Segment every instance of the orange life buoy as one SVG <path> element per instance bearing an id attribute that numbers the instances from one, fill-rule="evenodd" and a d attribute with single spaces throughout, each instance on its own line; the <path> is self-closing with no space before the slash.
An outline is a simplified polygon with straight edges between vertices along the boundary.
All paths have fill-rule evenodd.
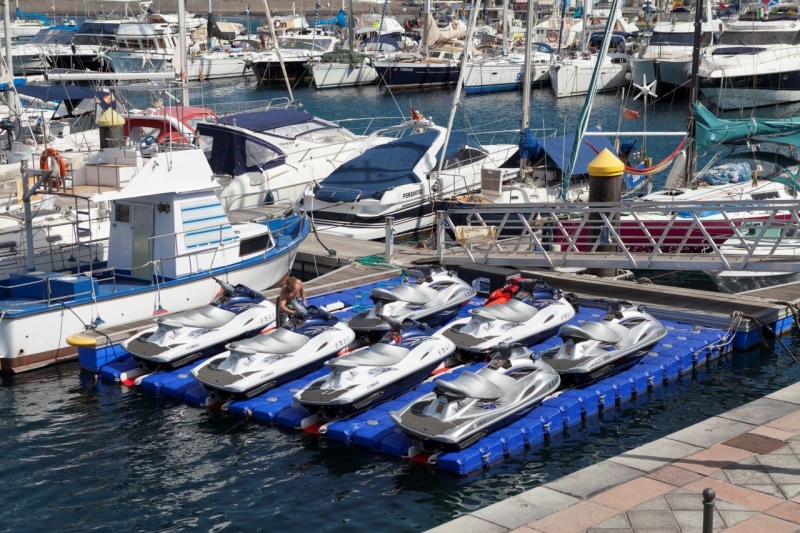
<path id="1" fill-rule="evenodd" d="M 453 21 L 452 24 L 452 29 L 457 29 L 458 25 L 456 21 Z"/>
<path id="2" fill-rule="evenodd" d="M 547 33 L 547 37 L 548 41 L 552 42 L 556 42 L 558 38 L 558 31 L 556 30 L 549 30 Z"/>
<path id="3" fill-rule="evenodd" d="M 600 25 L 602 21 L 598 18 L 594 18 L 591 20 L 591 24 L 594 25 Z"/>
<path id="4" fill-rule="evenodd" d="M 51 157 L 57 161 L 60 178 L 51 178 L 51 186 L 56 187 L 60 187 L 62 184 L 62 178 L 66 177 L 67 171 L 65 159 L 61 156 L 57 149 L 51 147 L 45 150 L 40 157 L 40 169 L 45 170 L 49 170 L 48 159 Z"/>

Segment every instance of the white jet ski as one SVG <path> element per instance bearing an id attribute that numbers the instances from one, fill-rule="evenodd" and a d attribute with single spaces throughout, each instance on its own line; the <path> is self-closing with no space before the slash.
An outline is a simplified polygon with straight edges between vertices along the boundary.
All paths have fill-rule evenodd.
<path id="1" fill-rule="evenodd" d="M 326 365 L 330 368 L 330 374 L 314 381 L 293 396 L 297 401 L 323 421 L 346 417 L 385 401 L 419 384 L 448 359 L 455 349 L 453 343 L 422 324 L 408 320 L 402 324 L 389 319 L 392 329 L 381 343 L 328 361 Z"/>
<path id="2" fill-rule="evenodd" d="M 560 347 L 543 352 L 540 357 L 560 374 L 565 384 L 570 386 L 586 384 L 627 369 L 636 364 L 667 334 L 667 330 L 658 320 L 648 313 L 644 305 L 636 307 L 628 301 L 607 300 L 608 312 L 600 321 L 583 323 L 579 325 L 564 325 L 558 335 L 565 341 Z"/>
<path id="3" fill-rule="evenodd" d="M 470 317 L 453 322 L 441 331 L 442 335 L 450 340 L 464 353 L 492 354 L 500 343 L 531 345 L 555 335 L 560 327 L 575 316 L 575 308 L 560 290 L 552 288 L 539 280 L 524 279 L 514 281 L 522 287 L 511 299 L 502 303 L 489 302 L 486 306 L 470 310 Z"/>
<path id="4" fill-rule="evenodd" d="M 461 307 L 467 304 L 477 293 L 472 286 L 462 280 L 454 273 L 437 267 L 436 269 L 420 268 L 422 275 L 414 284 L 401 284 L 390 290 L 379 288 L 372 289 L 370 296 L 374 303 L 373 308 L 353 316 L 347 324 L 359 335 L 365 336 L 372 343 L 376 342 L 391 328 L 384 317 L 388 317 L 399 322 L 409 319 L 431 326 L 438 326 L 444 324 L 455 316 Z"/>
<path id="5" fill-rule="evenodd" d="M 216 280 L 223 290 L 211 304 L 200 308 L 161 316 L 154 318 L 157 327 L 125 341 L 121 344 L 139 363 L 139 368 L 151 371 L 177 368 L 204 356 L 218 352 L 225 343 L 257 333 L 274 326 L 276 315 L 275 304 L 266 301 L 260 293 L 242 285 L 232 286 L 220 280 Z"/>
<path id="6" fill-rule="evenodd" d="M 559 374 L 525 347 L 501 345 L 500 349 L 487 366 L 475 372 L 464 371 L 453 381 L 437 379 L 433 391 L 391 414 L 392 418 L 407 435 L 411 436 L 419 450 L 428 451 L 461 449 L 470 445 L 491 432 L 509 424 L 526 414 L 559 388 L 560 382 Z"/>
<path id="7" fill-rule="evenodd" d="M 355 340 L 355 334 L 347 325 L 331 314 L 315 306 L 309 306 L 307 315 L 301 320 L 293 319 L 285 326 L 268 333 L 226 345 L 227 351 L 190 371 L 212 394 L 208 403 L 215 403 L 232 399 L 249 398 L 320 368 L 326 361 L 348 347 Z"/>

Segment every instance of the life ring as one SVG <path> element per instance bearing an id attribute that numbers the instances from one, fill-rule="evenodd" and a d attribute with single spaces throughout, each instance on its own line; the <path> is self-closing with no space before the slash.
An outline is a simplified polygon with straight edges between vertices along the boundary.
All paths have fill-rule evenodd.
<path id="1" fill-rule="evenodd" d="M 598 18 L 594 18 L 592 19 L 591 20 L 591 24 L 594 25 L 599 25 L 603 22 Z"/>
<path id="2" fill-rule="evenodd" d="M 558 38 L 558 31 L 556 30 L 549 30 L 547 33 L 547 37 L 548 41 L 552 42 L 556 42 Z"/>
<path id="3" fill-rule="evenodd" d="M 453 21 L 452 24 L 452 29 L 457 29 L 458 25 L 456 21 Z"/>
<path id="4" fill-rule="evenodd" d="M 58 178 L 51 178 L 51 187 L 62 187 L 62 178 L 66 177 L 67 171 L 65 159 L 61 156 L 57 149 L 51 147 L 45 150 L 40 157 L 40 169 L 45 170 L 49 170 L 48 159 L 52 157 L 57 161 L 60 177 Z"/>
<path id="5" fill-rule="evenodd" d="M 280 20 L 274 20 L 274 26 L 277 30 L 278 29 L 281 27 L 280 24 Z"/>

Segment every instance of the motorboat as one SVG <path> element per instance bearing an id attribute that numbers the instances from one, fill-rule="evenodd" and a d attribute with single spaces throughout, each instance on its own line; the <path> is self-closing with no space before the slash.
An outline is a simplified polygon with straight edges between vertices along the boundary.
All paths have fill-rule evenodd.
<path id="1" fill-rule="evenodd" d="M 204 356 L 216 353 L 226 343 L 258 333 L 267 328 L 274 327 L 277 309 L 271 302 L 267 302 L 260 293 L 241 284 L 233 286 L 219 279 L 214 279 L 221 286 L 220 295 L 205 307 L 154 317 L 155 328 L 123 341 L 122 347 L 135 358 L 142 370 L 150 371 L 179 368 Z"/>
<path id="2" fill-rule="evenodd" d="M 530 345 L 540 342 L 556 334 L 559 328 L 575 316 L 576 306 L 563 292 L 550 286 L 539 280 L 520 278 L 512 282 L 520 287 L 509 300 L 500 303 L 489 299 L 486 306 L 470 309 L 470 317 L 454 321 L 441 330 L 439 334 L 452 341 L 464 355 L 473 354 L 487 355 L 492 353 L 500 343 Z"/>
<path id="3" fill-rule="evenodd" d="M 325 362 L 348 348 L 355 339 L 354 331 L 332 314 L 316 306 L 309 306 L 307 314 L 300 319 L 292 318 L 287 325 L 267 333 L 229 344 L 223 353 L 192 369 L 192 373 L 211 393 L 209 404 L 252 397 L 320 368 Z"/>
<path id="4" fill-rule="evenodd" d="M 386 58 L 373 61 L 374 67 L 378 75 L 378 85 L 391 90 L 410 89 L 426 89 L 452 86 L 457 83 L 461 67 L 461 55 L 467 53 L 472 56 L 472 52 L 466 52 L 464 42 L 456 39 L 437 43 L 435 47 L 426 55 L 422 55 L 415 53 L 399 53 Z"/>
<path id="5" fill-rule="evenodd" d="M 800 74 L 800 47 L 798 43 L 800 31 L 797 27 L 798 16 L 796 2 L 779 5 L 765 16 L 761 16 L 762 5 L 758 7 L 758 12 L 741 13 L 738 20 L 727 23 L 725 31 L 714 46 L 708 47 L 702 57 L 698 72 L 701 94 L 721 110 L 748 108 L 800 101 L 800 86 L 797 82 Z"/>
<path id="6" fill-rule="evenodd" d="M 644 306 L 636 306 L 625 300 L 607 300 L 607 314 L 599 321 L 585 321 L 576 325 L 564 325 L 558 333 L 564 342 L 560 347 L 545 351 L 540 354 L 541 360 L 550 365 L 560 376 L 565 385 L 572 386 L 590 383 L 627 369 L 636 364 L 667 334 L 666 328 L 655 318 L 647 312 Z"/>
<path id="7" fill-rule="evenodd" d="M 325 365 L 331 370 L 327 376 L 314 380 L 294 395 L 295 400 L 317 417 L 321 422 L 349 416 L 388 400 L 420 383 L 445 362 L 454 352 L 455 344 L 423 324 L 408 320 L 402 324 L 391 321 L 392 329 L 380 343 L 330 360 Z"/>
<path id="8" fill-rule="evenodd" d="M 795 256 L 800 255 L 800 233 L 796 226 L 777 223 L 767 227 L 764 221 L 745 221 L 736 230 L 734 235 L 723 242 L 719 249 L 730 261 L 735 261 L 738 256 L 744 256 L 754 247 L 753 256 Z M 719 271 L 704 271 L 714 282 L 719 291 L 730 294 L 779 285 L 800 280 L 800 272 L 778 272 L 743 270 L 735 269 Z"/>
<path id="9" fill-rule="evenodd" d="M 312 75 L 309 65 L 318 61 L 323 54 L 334 51 L 340 43 L 338 38 L 326 35 L 319 30 L 306 30 L 293 34 L 289 34 L 278 38 L 278 42 L 282 61 L 286 72 L 286 77 L 290 80 L 299 80 Z M 283 82 L 284 76 L 277 53 L 273 50 L 265 53 L 251 63 L 251 67 L 259 83 Z"/>
<path id="10" fill-rule="evenodd" d="M 318 233 L 344 236 L 366 240 L 382 239 L 386 236 L 386 217 L 394 217 L 393 228 L 397 235 L 408 234 L 426 230 L 432 226 L 435 216 L 433 199 L 469 193 L 479 188 L 482 169 L 498 169 L 517 151 L 517 145 L 494 145 L 482 146 L 462 132 L 452 132 L 446 140 L 446 128 L 434 125 L 431 120 L 419 118 L 394 127 L 379 129 L 367 138 L 350 154 L 350 158 L 324 178 L 306 189 L 302 208 L 313 215 Z M 440 171 L 439 160 L 445 152 Z"/>
<path id="11" fill-rule="evenodd" d="M 630 58 L 632 81 L 639 86 L 657 81 L 659 94 L 666 94 L 670 89 L 687 87 L 690 80 L 694 37 L 694 14 L 691 9 L 680 7 L 671 10 L 668 20 L 663 18 L 655 24 L 648 43 Z M 701 52 L 714 43 L 715 38 L 725 30 L 723 22 L 714 16 L 710 1 L 705 0 L 704 13 L 712 13 L 712 18 L 705 17 L 702 23 L 701 44 Z"/>
<path id="12" fill-rule="evenodd" d="M 434 326 L 444 324 L 456 315 L 460 308 L 467 304 L 477 293 L 472 286 L 462 280 L 453 272 L 438 268 L 433 269 L 421 268 L 424 274 L 413 283 L 403 283 L 389 290 L 380 287 L 372 289 L 370 297 L 374 303 L 373 307 L 350 318 L 347 325 L 359 335 L 363 335 L 376 342 L 391 328 L 387 319 L 403 322 L 408 319 Z"/>
<path id="13" fill-rule="evenodd" d="M 412 438 L 417 449 L 426 451 L 463 449 L 492 432 L 513 422 L 526 414 L 559 388 L 561 380 L 558 373 L 527 347 L 501 345 L 488 364 L 476 372 L 464 371 L 453 380 L 436 379 L 434 390 L 392 413 L 391 417 L 401 430 Z"/>
<path id="14" fill-rule="evenodd" d="M 111 70 L 117 73 L 132 73 L 175 72 L 174 63 L 178 46 L 178 38 L 167 23 L 132 23 L 120 25 L 116 33 L 116 48 L 105 53 Z"/>
<path id="15" fill-rule="evenodd" d="M 98 72 L 106 72 L 110 69 L 108 59 L 105 53 L 116 45 L 116 30 L 125 22 L 135 23 L 136 19 L 117 19 L 115 20 L 89 20 L 85 22 L 77 29 L 71 42 L 66 49 L 60 47 L 49 51 L 45 56 L 49 69 L 59 69 Z"/>
<path id="16" fill-rule="evenodd" d="M 230 22 L 216 21 L 209 12 L 210 35 L 207 26 L 201 27 L 192 36 L 192 42 L 188 50 L 186 79 L 190 81 L 200 81 L 225 78 L 235 78 L 252 75 L 251 64 L 262 56 L 261 46 L 257 40 L 247 38 L 246 29 L 242 24 Z"/>
<path id="17" fill-rule="evenodd" d="M 13 68 L 15 76 L 23 76 L 43 73 L 48 67 L 46 56 L 52 54 L 58 53 L 58 51 L 65 52 L 69 50 L 69 45 L 76 32 L 76 27 L 55 26 L 43 29 L 26 42 L 12 45 Z"/>

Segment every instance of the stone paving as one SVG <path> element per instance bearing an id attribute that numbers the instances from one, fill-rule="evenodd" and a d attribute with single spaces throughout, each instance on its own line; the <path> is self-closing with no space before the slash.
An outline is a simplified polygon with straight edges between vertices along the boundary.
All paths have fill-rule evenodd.
<path id="1" fill-rule="evenodd" d="M 710 487 L 716 492 L 713 530 L 739 533 L 758 532 L 779 533 L 800 531 L 800 387 L 798 383 L 738 408 L 516 496 L 471 513 L 431 530 L 436 533 L 459 533 L 480 532 L 549 533 L 702 532 L 702 490 Z"/>

